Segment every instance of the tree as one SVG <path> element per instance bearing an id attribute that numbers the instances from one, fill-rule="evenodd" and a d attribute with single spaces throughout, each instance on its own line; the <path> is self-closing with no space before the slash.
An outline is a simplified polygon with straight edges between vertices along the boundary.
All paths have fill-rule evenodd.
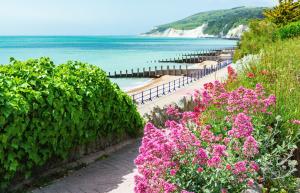
<path id="1" fill-rule="evenodd" d="M 298 21 L 300 18 L 300 0 L 298 0 L 295 2 L 292 1 L 294 0 L 279 0 L 279 6 L 272 7 L 274 8 L 272 9 L 268 9 L 264 8 L 264 11 L 266 11 L 261 13 L 267 17 L 265 18 L 272 21 L 278 26 L 276 27 L 280 27 L 292 22 Z"/>

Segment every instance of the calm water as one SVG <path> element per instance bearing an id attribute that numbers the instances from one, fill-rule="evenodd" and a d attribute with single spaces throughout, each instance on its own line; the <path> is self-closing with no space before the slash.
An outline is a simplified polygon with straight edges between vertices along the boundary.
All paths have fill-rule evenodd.
<path id="1" fill-rule="evenodd" d="M 149 61 L 174 58 L 178 58 L 178 54 L 190 53 L 195 51 L 228 47 L 236 44 L 236 40 L 229 40 L 193 38 L 177 38 L 149 37 L 127 36 L 12 36 L 0 36 L 0 64 L 8 64 L 10 56 L 18 60 L 25 61 L 31 58 L 37 59 L 43 56 L 49 57 L 56 64 L 66 63 L 69 60 L 85 62 L 98 66 L 107 72 L 111 73 L 128 70 L 129 73 L 133 68 L 135 73 L 139 67 L 140 71 L 144 68 L 147 69 L 162 65 L 166 67 L 168 65 L 172 66 L 175 64 L 154 63 L 146 63 Z M 116 82 L 124 91 L 147 84 L 151 80 L 143 78 L 132 78 L 124 79 L 111 79 L 112 82 Z M 178 66 L 179 64 L 174 65 Z"/>

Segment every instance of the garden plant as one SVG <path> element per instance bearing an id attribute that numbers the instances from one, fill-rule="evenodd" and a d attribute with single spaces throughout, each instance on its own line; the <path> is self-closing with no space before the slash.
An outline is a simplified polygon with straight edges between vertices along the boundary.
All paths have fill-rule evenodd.
<path id="1" fill-rule="evenodd" d="M 296 181 L 290 179 L 295 169 L 296 162 L 291 160 L 291 154 L 296 148 L 295 144 L 298 140 L 299 126 L 299 121 L 292 120 L 291 131 L 287 133 L 285 142 L 281 144 L 276 143 L 275 138 L 280 132 L 277 128 L 282 120 L 280 115 L 273 117 L 278 106 L 276 97 L 272 94 L 266 97 L 265 88 L 258 82 L 253 90 L 241 87 L 228 93 L 225 88 L 239 84 L 238 75 L 232 68 L 228 66 L 228 79 L 222 84 L 218 81 L 205 85 L 205 91 L 196 90 L 194 101 L 197 105 L 192 112 L 179 113 L 176 109 L 169 107 L 167 113 L 174 116 L 174 121 L 166 121 L 166 130 L 159 130 L 149 123 L 146 124 L 145 133 L 140 151 L 141 155 L 135 159 L 140 175 L 135 176 L 135 192 L 180 192 L 184 193 L 191 192 L 240 192 L 248 186 L 252 186 L 254 182 L 271 181 L 275 183 L 283 183 L 285 190 L 294 191 L 299 187 Z M 274 186 L 273 191 L 280 190 Z"/>
<path id="2" fill-rule="evenodd" d="M 39 60 L 33 59 L 23 62 L 11 58 L 12 64 L 0 66 L 0 152 L 0 187 L 4 188 L 11 183 L 16 173 L 23 173 L 25 178 L 30 177 L 33 166 L 45 164 L 49 158 L 65 159 L 67 155 L 69 148 L 95 140 L 98 136 L 109 135 L 116 132 L 120 138 L 124 131 L 133 137 L 138 135 L 140 129 L 143 128 L 144 122 L 142 118 L 136 110 L 136 106 L 130 97 L 119 88 L 117 84 L 111 83 L 107 77 L 105 72 L 98 67 L 85 63 L 69 61 L 65 64 L 56 65 L 48 58 L 44 57 Z"/>

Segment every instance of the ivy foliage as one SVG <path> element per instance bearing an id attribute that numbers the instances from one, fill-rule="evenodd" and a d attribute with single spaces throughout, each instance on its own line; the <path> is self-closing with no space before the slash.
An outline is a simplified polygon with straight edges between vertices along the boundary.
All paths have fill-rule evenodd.
<path id="1" fill-rule="evenodd" d="M 292 22 L 298 21 L 300 18 L 300 0 L 297 0 L 295 3 L 294 0 L 277 0 L 279 1 L 279 5 L 278 6 L 274 6 L 273 9 L 268 9 L 264 8 L 265 13 L 264 11 L 262 14 L 266 16 L 266 19 L 273 20 L 273 22 L 278 26 L 276 27 L 280 27 Z"/>
<path id="2" fill-rule="evenodd" d="M 11 58 L 12 64 L 0 66 L 0 178 L 0 186 L 5 187 L 10 183 L 16 172 L 24 172 L 27 179 L 31 174 L 31 168 L 35 165 L 43 165 L 53 154 L 64 159 L 67 155 L 69 148 L 95 140 L 98 136 L 109 135 L 113 132 L 117 132 L 121 136 L 122 132 L 126 131 L 133 136 L 137 134 L 139 130 L 143 128 L 144 122 L 130 96 L 120 90 L 119 86 L 108 79 L 105 72 L 98 67 L 85 63 L 69 61 L 65 64 L 61 64 L 57 66 L 47 57 L 43 57 L 39 60 L 33 59 L 23 62 Z"/>

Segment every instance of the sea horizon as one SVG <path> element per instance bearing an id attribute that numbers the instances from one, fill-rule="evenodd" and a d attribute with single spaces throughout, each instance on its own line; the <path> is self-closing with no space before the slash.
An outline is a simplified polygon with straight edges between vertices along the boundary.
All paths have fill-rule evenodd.
<path id="1" fill-rule="evenodd" d="M 140 72 L 145 68 L 147 70 L 150 66 L 153 70 L 157 66 L 165 68 L 168 65 L 177 67 L 181 64 L 171 63 L 155 63 L 151 61 L 174 58 L 178 58 L 179 54 L 183 54 L 203 50 L 222 48 L 236 45 L 236 40 L 230 40 L 210 38 L 193 38 L 171 37 L 143 37 L 136 35 L 80 35 L 76 36 L 72 35 L 67 35 L 60 36 L 56 35 L 46 36 L 42 35 L 38 36 L 6 36 L 0 35 L 0 64 L 4 65 L 9 64 L 10 57 L 14 57 L 16 60 L 25 61 L 31 58 L 38 59 L 44 56 L 48 57 L 57 65 L 72 60 L 91 64 L 97 66 L 106 71 L 107 74 L 117 72 L 128 70 L 130 73 L 132 68 L 136 72 L 138 67 Z M 152 79 L 146 78 L 127 78 L 117 79 L 111 78 L 111 81 L 117 83 L 123 91 L 126 91 L 143 86 L 150 83 Z M 192 64 L 186 64 L 191 68 Z"/>

